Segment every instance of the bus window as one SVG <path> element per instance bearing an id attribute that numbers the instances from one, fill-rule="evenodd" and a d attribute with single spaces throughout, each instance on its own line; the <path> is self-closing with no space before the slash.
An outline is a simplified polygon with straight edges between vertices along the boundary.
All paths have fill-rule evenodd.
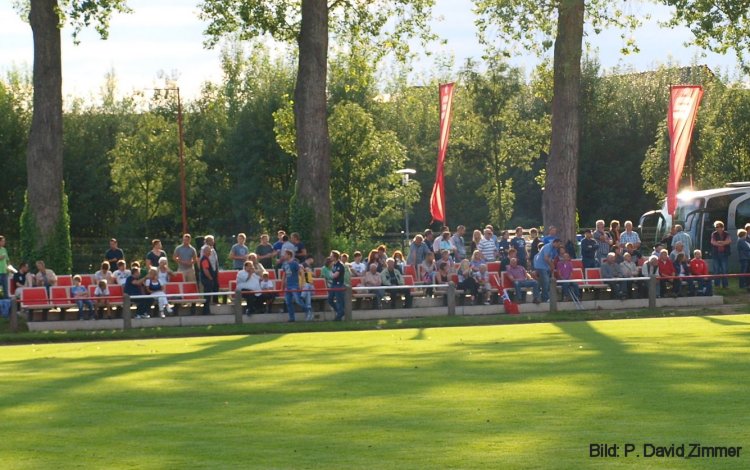
<path id="1" fill-rule="evenodd" d="M 706 224 L 712 224 L 716 221 L 722 221 L 727 226 L 729 225 L 728 216 L 729 206 L 733 200 L 744 195 L 742 194 L 731 194 L 712 197 L 707 201 L 706 207 L 707 219 Z"/>
<path id="2" fill-rule="evenodd" d="M 737 229 L 744 228 L 747 223 L 750 223 L 750 199 L 746 199 L 738 204 L 736 207 L 735 221 L 734 225 Z"/>

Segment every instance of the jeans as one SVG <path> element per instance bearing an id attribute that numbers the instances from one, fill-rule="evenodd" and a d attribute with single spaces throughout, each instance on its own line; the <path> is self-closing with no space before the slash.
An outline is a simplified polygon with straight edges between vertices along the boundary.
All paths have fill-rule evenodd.
<path id="1" fill-rule="evenodd" d="M 537 280 L 541 287 L 541 301 L 546 303 L 549 299 L 550 277 L 550 270 L 546 269 L 535 269 L 538 279 Z"/>
<path id="2" fill-rule="evenodd" d="M 740 269 L 739 274 L 745 274 L 749 273 L 750 264 L 750 260 L 739 260 L 740 265 Z M 747 277 L 739 277 L 739 288 L 747 288 L 749 284 Z"/>
<path id="3" fill-rule="evenodd" d="M 9 298 L 9 292 L 8 277 L 6 273 L 0 273 L 0 288 L 1 292 L 0 294 L 0 298 L 6 299 Z"/>
<path id="4" fill-rule="evenodd" d="M 329 304 L 336 313 L 335 320 L 340 321 L 344 316 L 344 290 L 329 290 L 327 299 Z M 333 287 L 332 285 L 332 289 L 340 289 L 344 286 L 339 286 Z"/>
<path id="5" fill-rule="evenodd" d="M 303 293 L 302 291 L 301 296 L 305 303 L 307 312 L 312 312 L 312 298 L 314 287 L 312 284 L 305 284 L 303 288 Z"/>
<path id="6" fill-rule="evenodd" d="M 599 267 L 599 265 L 598 261 L 594 258 L 582 258 L 582 264 L 584 268 L 584 269 L 589 268 L 594 268 Z"/>
<path id="7" fill-rule="evenodd" d="M 728 255 L 719 254 L 713 258 L 712 263 L 713 270 L 713 274 L 728 274 Z M 728 278 L 724 277 L 722 278 L 716 278 L 714 281 L 714 286 L 718 287 L 720 286 L 726 288 L 728 287 Z"/>
<path id="8" fill-rule="evenodd" d="M 696 280 L 697 288 L 698 290 L 696 294 L 706 296 L 713 296 L 713 287 L 710 279 L 704 278 L 700 279 Z"/>
<path id="9" fill-rule="evenodd" d="M 528 279 L 526 280 L 514 281 L 514 286 L 515 290 L 516 298 L 519 302 L 522 301 L 525 296 L 525 292 L 522 288 L 532 288 L 533 297 L 535 301 L 539 300 L 539 283 L 534 280 Z"/>
<path id="10" fill-rule="evenodd" d="M 571 299 L 580 299 L 581 297 L 579 288 L 576 283 L 571 283 L 565 282 L 567 283 L 561 283 L 562 289 L 562 294 L 564 298 L 566 296 Z"/>
<path id="11" fill-rule="evenodd" d="M 304 301 L 300 292 L 291 292 L 287 291 L 285 294 L 285 301 L 288 313 L 289 321 L 295 321 L 295 314 L 294 305 L 295 303 L 301 307 L 306 313 L 310 313 Z"/>
<path id="12" fill-rule="evenodd" d="M 79 310 L 79 319 L 84 319 L 84 306 L 86 306 L 88 311 L 89 317 L 93 318 L 95 317 L 94 312 L 94 308 L 93 304 L 91 300 L 76 300 L 76 303 Z"/>

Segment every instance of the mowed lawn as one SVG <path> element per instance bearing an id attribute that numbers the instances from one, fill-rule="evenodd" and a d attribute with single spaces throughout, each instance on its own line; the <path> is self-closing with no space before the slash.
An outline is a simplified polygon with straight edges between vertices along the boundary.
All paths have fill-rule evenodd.
<path id="1" fill-rule="evenodd" d="M 740 468 L 750 468 L 750 315 L 740 315 L 428 329 L 141 340 L 0 347 L 0 468 L 156 468 L 579 468 L 583 467 Z M 693 442 L 716 446 L 744 446 L 740 458 L 688 460 L 634 458 L 597 459 L 588 457 L 590 443 L 670 445 Z"/>

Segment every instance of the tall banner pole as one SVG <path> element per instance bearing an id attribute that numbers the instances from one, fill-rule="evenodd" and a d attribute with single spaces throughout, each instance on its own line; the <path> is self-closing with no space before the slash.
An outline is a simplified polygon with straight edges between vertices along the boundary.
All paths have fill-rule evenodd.
<path id="1" fill-rule="evenodd" d="M 430 209 L 433 222 L 442 222 L 443 224 L 447 223 L 444 178 L 444 165 L 450 132 L 450 128 L 452 105 L 455 83 L 441 84 L 439 88 L 440 106 L 440 126 L 438 155 L 435 182 L 433 186 L 430 202 Z"/>
<path id="2" fill-rule="evenodd" d="M 682 175 L 688 150 L 690 144 L 700 102 L 703 95 L 703 90 L 701 86 L 694 86 L 680 85 L 670 87 L 670 99 L 668 115 L 668 128 L 670 144 L 669 174 L 667 192 L 667 208 L 670 215 L 674 215 L 677 204 L 677 195 L 680 179 Z"/>

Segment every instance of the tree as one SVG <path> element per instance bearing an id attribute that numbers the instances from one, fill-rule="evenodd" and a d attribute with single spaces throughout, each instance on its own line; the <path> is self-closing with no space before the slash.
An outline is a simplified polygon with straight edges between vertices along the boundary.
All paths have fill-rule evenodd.
<path id="1" fill-rule="evenodd" d="M 345 2 L 334 0 L 329 4 L 326 0 L 282 0 L 275 2 L 256 0 L 205 0 L 201 6 L 203 18 L 210 21 L 206 31 L 209 46 L 215 45 L 222 36 L 238 32 L 242 40 L 268 33 L 279 41 L 297 42 L 298 52 L 297 79 L 294 94 L 294 110 L 296 135 L 297 173 L 306 177 L 297 179 L 295 196 L 292 200 L 292 228 L 295 224 L 311 227 L 311 233 L 302 233 L 309 238 L 312 250 L 316 257 L 321 257 L 325 250 L 330 233 L 331 213 L 329 184 L 331 168 L 326 96 L 329 32 L 334 34 L 356 30 L 364 36 L 379 37 L 393 47 L 400 46 L 397 51 L 408 51 L 408 46 L 395 40 L 418 29 L 426 30 L 425 18 L 434 0 L 380 0 L 372 2 Z M 390 21 L 394 23 L 393 33 L 383 37 L 384 26 Z"/>
<path id="2" fill-rule="evenodd" d="M 639 23 L 634 16 L 625 14 L 613 6 L 614 2 L 607 0 L 545 0 L 475 0 L 479 17 L 478 24 L 483 40 L 487 43 L 487 32 L 490 26 L 497 26 L 497 32 L 502 39 L 519 42 L 540 53 L 554 45 L 553 64 L 554 75 L 553 80 L 552 114 L 550 147 L 543 198 L 543 216 L 545 226 L 556 225 L 563 239 L 574 239 L 576 230 L 576 201 L 581 128 L 580 120 L 581 64 L 583 32 L 586 18 L 597 34 L 604 26 L 633 27 Z"/>
<path id="3" fill-rule="evenodd" d="M 34 234 L 33 244 L 36 252 L 44 253 L 67 214 L 63 214 L 63 129 L 61 48 L 60 29 L 67 19 L 74 27 L 74 39 L 83 27 L 93 23 L 102 38 L 106 38 L 109 18 L 114 11 L 128 11 L 124 0 L 39 0 L 31 0 L 28 10 L 28 18 L 32 29 L 34 48 L 33 85 L 34 89 L 33 110 L 27 153 L 28 206 L 25 211 L 28 217 L 26 222 L 32 225 L 26 233 Z"/>
<path id="4" fill-rule="evenodd" d="M 131 210 L 137 220 L 144 220 L 143 234 L 150 235 L 154 229 L 154 220 L 159 220 L 168 227 L 179 219 L 179 213 L 177 201 L 173 195 L 178 193 L 178 177 L 179 173 L 178 140 L 176 125 L 162 117 L 151 113 L 146 113 L 141 116 L 132 134 L 121 133 L 117 135 L 115 147 L 108 153 L 111 161 L 113 190 L 118 193 L 123 204 Z M 202 142 L 198 141 L 191 146 L 185 147 L 186 185 L 195 187 L 203 177 L 206 165 L 198 159 Z"/>
<path id="5" fill-rule="evenodd" d="M 17 70 L 8 74 L 7 80 L 0 80 L 0 166 L 3 170 L 3 183 L 0 189 L 0 220 L 0 226 L 6 236 L 17 237 L 18 233 L 18 215 L 23 208 L 26 183 L 25 153 L 27 146 L 28 131 L 31 112 L 30 97 L 31 77 Z"/>

